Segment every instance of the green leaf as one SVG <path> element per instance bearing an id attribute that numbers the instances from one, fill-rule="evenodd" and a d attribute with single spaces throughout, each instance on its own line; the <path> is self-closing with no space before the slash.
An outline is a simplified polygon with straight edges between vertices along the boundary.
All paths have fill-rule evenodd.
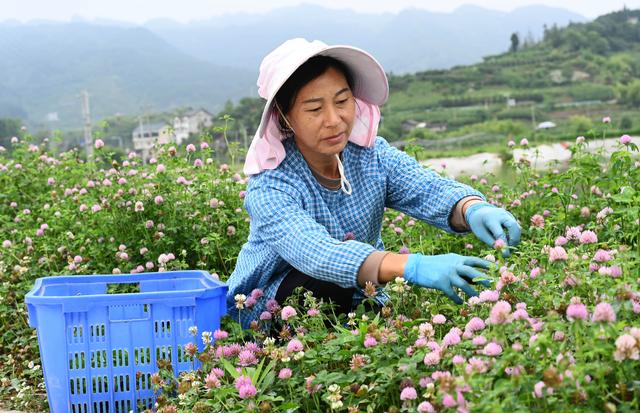
<path id="1" fill-rule="evenodd" d="M 234 366 L 226 359 L 224 357 L 220 358 L 220 359 L 225 369 L 234 379 L 239 377 L 242 373 L 238 373 Z"/>

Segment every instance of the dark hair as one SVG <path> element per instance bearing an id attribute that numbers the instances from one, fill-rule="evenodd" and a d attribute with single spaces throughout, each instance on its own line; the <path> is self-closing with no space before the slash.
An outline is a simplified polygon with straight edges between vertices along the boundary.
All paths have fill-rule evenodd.
<path id="1" fill-rule="evenodd" d="M 319 55 L 310 58 L 304 63 L 293 73 L 279 90 L 276 95 L 274 100 L 279 107 L 283 114 L 287 114 L 291 108 L 300 89 L 308 83 L 322 75 L 330 68 L 332 68 L 340 72 L 345 76 L 348 86 L 353 90 L 353 77 L 347 66 L 341 61 L 331 57 Z M 281 126 L 286 129 L 286 124 L 283 124 L 282 119 L 280 119 Z"/>

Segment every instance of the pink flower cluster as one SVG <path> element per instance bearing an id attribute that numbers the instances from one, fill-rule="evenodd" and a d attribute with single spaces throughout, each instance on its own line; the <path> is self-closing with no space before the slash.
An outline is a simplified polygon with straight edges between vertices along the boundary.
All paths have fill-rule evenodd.
<path id="1" fill-rule="evenodd" d="M 640 328 L 635 327 L 630 329 L 629 333 L 622 334 L 617 338 L 615 343 L 616 347 L 614 354 L 614 359 L 617 361 L 632 360 L 636 360 L 640 359 Z"/>
<path id="2" fill-rule="evenodd" d="M 611 323 L 616 321 L 616 315 L 614 310 L 610 303 L 602 302 L 597 304 L 594 310 L 592 317 L 592 321 L 597 322 Z"/>
<path id="3" fill-rule="evenodd" d="M 294 353 L 298 352 L 303 351 L 304 347 L 301 341 L 297 339 L 293 338 L 295 339 L 290 340 L 288 344 L 287 345 L 287 352 L 290 353 Z"/>
<path id="4" fill-rule="evenodd" d="M 292 307 L 290 306 L 286 306 L 282 308 L 281 312 L 281 316 L 282 320 L 286 321 L 293 317 L 295 317 L 297 314 L 296 310 Z"/>
<path id="5" fill-rule="evenodd" d="M 557 246 L 549 249 L 549 262 L 561 261 L 565 261 L 568 259 L 568 255 L 565 249 L 561 246 Z"/>
<path id="6" fill-rule="evenodd" d="M 586 305 L 582 304 L 579 297 L 573 297 L 571 300 L 571 304 L 567 307 L 566 312 L 567 319 L 570 321 L 581 320 L 586 320 L 588 317 L 588 311 Z"/>
<path id="7" fill-rule="evenodd" d="M 502 347 L 498 344 L 494 342 L 490 342 L 485 346 L 482 353 L 488 356 L 496 356 L 502 353 Z"/>
<path id="8" fill-rule="evenodd" d="M 244 399 L 252 397 L 256 395 L 257 391 L 251 380 L 252 378 L 242 375 L 235 380 L 235 386 L 238 391 L 240 397 Z"/>
<path id="9" fill-rule="evenodd" d="M 496 303 L 492 308 L 490 314 L 489 320 L 490 324 L 494 324 L 494 325 L 506 323 L 510 321 L 511 305 L 506 301 L 501 300 Z"/>

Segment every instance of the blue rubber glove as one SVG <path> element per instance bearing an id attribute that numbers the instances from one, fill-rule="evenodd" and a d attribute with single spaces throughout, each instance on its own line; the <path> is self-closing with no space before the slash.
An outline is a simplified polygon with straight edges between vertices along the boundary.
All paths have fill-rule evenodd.
<path id="1" fill-rule="evenodd" d="M 408 283 L 422 286 L 428 288 L 433 288 L 441 291 L 457 304 L 461 304 L 464 301 L 454 292 L 453 287 L 457 287 L 461 289 L 469 296 L 478 296 L 477 291 L 468 284 L 475 278 L 486 275 L 473 267 L 483 268 L 487 269 L 491 267 L 491 262 L 475 257 L 467 257 L 452 253 L 447 254 L 428 256 L 420 254 L 410 254 L 407 262 L 405 266 L 404 277 Z M 490 285 L 486 279 L 478 282 L 484 285 Z"/>
<path id="2" fill-rule="evenodd" d="M 478 238 L 489 246 L 493 247 L 497 239 L 501 239 L 507 245 L 511 247 L 516 246 L 520 241 L 521 229 L 517 221 L 513 215 L 504 209 L 495 206 L 485 202 L 480 203 L 476 203 L 468 207 L 465 213 L 465 218 L 471 230 Z M 504 258 L 510 255 L 509 247 L 505 247 L 502 251 Z M 504 229 L 508 230 L 508 237 L 505 233 Z"/>

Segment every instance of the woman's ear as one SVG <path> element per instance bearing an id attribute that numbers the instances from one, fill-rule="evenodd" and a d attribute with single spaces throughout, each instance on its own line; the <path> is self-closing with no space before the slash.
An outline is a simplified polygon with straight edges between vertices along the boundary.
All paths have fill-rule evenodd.
<path id="1" fill-rule="evenodd" d="M 278 122 L 281 130 L 287 137 L 292 136 L 295 132 L 293 128 L 288 120 L 280 108 L 280 107 L 277 102 L 278 101 L 274 101 L 275 107 L 278 113 Z"/>

